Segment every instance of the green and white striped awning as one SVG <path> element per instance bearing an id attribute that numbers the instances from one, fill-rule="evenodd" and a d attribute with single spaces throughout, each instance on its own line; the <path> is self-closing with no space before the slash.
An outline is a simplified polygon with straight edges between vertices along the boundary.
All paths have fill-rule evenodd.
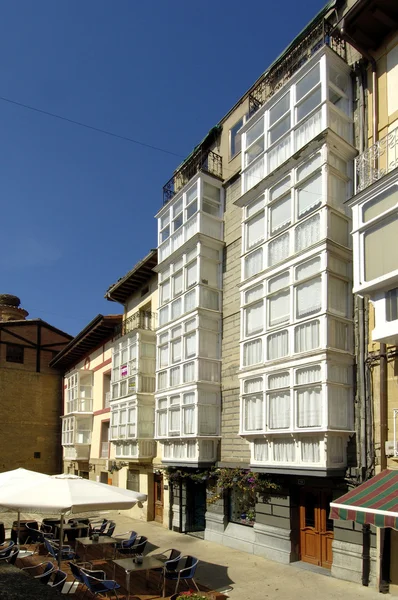
<path id="1" fill-rule="evenodd" d="M 351 520 L 361 524 L 369 524 L 382 528 L 387 527 L 398 529 L 398 470 L 393 470 L 387 469 L 344 495 L 330 504 L 331 509 L 330 518 L 334 519 Z"/>

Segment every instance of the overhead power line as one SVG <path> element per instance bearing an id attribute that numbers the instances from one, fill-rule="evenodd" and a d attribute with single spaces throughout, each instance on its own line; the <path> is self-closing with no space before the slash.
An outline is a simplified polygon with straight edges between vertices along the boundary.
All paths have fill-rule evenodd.
<path id="1" fill-rule="evenodd" d="M 175 156 L 179 158 L 184 158 L 184 156 L 163 148 L 156 146 L 122 135 L 94 126 L 48 111 L 20 102 L 1 96 L 0 95 L 0 100 L 35 112 L 61 120 L 69 123 L 113 137 L 119 139 L 154 150 Z"/>

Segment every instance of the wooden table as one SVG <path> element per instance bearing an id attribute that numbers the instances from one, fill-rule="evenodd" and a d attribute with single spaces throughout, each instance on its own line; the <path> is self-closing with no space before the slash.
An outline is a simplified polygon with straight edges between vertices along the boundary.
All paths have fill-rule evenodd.
<path id="1" fill-rule="evenodd" d="M 77 532 L 75 533 L 84 538 L 84 534 L 88 535 L 87 534 L 89 529 L 89 525 L 84 523 L 78 523 L 75 527 L 70 523 L 63 525 L 63 538 L 62 542 L 66 541 L 65 540 L 65 535 L 68 535 L 68 541 L 73 541 L 69 537 L 69 534 L 73 532 Z M 53 525 L 55 532 L 55 538 L 59 538 L 60 528 L 60 524 L 56 525 Z M 77 540 L 77 536 L 72 539 Z"/>
<path id="2" fill-rule="evenodd" d="M 148 572 L 152 569 L 162 569 L 163 571 L 164 562 L 158 558 L 156 558 L 153 556 L 144 556 L 141 564 L 135 563 L 133 558 L 127 558 L 115 560 L 112 561 L 114 565 L 114 574 L 113 576 L 115 580 L 115 575 L 116 565 L 124 569 L 126 574 L 126 587 L 128 595 L 128 600 L 130 600 L 130 576 L 132 572 L 145 571 L 148 579 Z M 164 585 L 163 587 L 163 595 L 164 593 Z"/>
<path id="3" fill-rule="evenodd" d="M 86 562 L 87 547 L 107 545 L 112 544 L 114 547 L 119 540 L 108 536 L 99 536 L 98 541 L 94 541 L 89 537 L 76 538 L 76 542 L 80 544 L 84 547 L 84 562 Z"/>

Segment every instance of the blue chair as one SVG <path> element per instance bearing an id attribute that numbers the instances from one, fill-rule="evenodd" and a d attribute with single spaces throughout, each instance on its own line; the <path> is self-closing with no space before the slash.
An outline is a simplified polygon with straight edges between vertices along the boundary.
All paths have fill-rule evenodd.
<path id="1" fill-rule="evenodd" d="M 133 531 L 129 531 L 131 532 L 125 532 L 125 534 L 121 534 L 117 536 L 115 536 L 116 538 L 120 537 L 129 533 L 130 535 L 128 539 L 124 539 L 119 542 L 116 543 L 115 547 L 116 551 L 122 554 L 130 554 L 133 546 L 137 538 L 137 532 Z"/>
<path id="2" fill-rule="evenodd" d="M 103 534 L 108 522 L 108 520 L 104 518 L 99 524 L 90 523 L 90 530 L 89 532 L 91 536 L 93 533 L 101 535 Z"/>
<path id="3" fill-rule="evenodd" d="M 111 537 L 112 537 L 113 534 L 116 527 L 116 523 L 113 521 L 109 520 L 106 525 L 106 527 L 103 532 L 103 536 L 104 535 Z"/>
<path id="4" fill-rule="evenodd" d="M 11 540 L 7 542 L 6 542 L 0 546 L 0 557 L 4 555 L 4 553 L 6 553 L 10 551 L 10 549 L 16 544 Z"/>
<path id="5" fill-rule="evenodd" d="M 22 570 L 28 570 L 33 568 L 36 569 L 44 564 L 45 566 L 43 570 L 40 574 L 34 576 L 35 579 L 39 579 L 41 583 L 46 584 L 48 583 L 51 577 L 51 575 L 55 570 L 55 568 L 52 562 L 48 561 L 47 562 L 43 562 L 38 564 L 25 567 L 22 568 Z"/>
<path id="6" fill-rule="evenodd" d="M 0 561 L 2 561 L 6 562 L 10 564 L 15 564 L 16 559 L 19 553 L 19 549 L 17 545 L 14 544 L 8 548 L 2 555 L 0 552 Z"/>
<path id="7" fill-rule="evenodd" d="M 95 577 L 88 572 L 81 568 L 81 571 L 84 583 L 89 591 L 95 596 L 98 594 L 105 594 L 110 591 L 114 592 L 117 599 L 118 597 L 116 590 L 120 588 L 120 585 L 114 580 L 109 580 L 102 578 Z M 104 575 L 105 578 L 105 572 Z"/>
<path id="8" fill-rule="evenodd" d="M 44 543 L 44 538 L 52 539 L 55 537 L 51 532 L 37 529 L 38 528 L 34 527 L 35 523 L 31 522 L 25 525 L 28 536 L 26 542 L 27 544 L 30 540 L 34 544 L 36 544 L 34 552 L 37 552 L 40 544 Z"/>
<path id="9" fill-rule="evenodd" d="M 67 574 L 63 571 L 59 569 L 56 569 L 58 570 L 54 570 L 50 575 L 50 580 L 46 583 L 53 588 L 54 588 L 58 589 L 62 594 L 63 587 L 67 579 Z M 67 591 L 69 592 L 70 587 Z"/>
<path id="10" fill-rule="evenodd" d="M 171 548 L 160 552 L 160 553 L 151 555 L 162 560 L 166 559 L 163 568 L 157 568 L 151 570 L 161 574 L 161 579 L 159 583 L 159 587 L 163 586 L 163 596 L 164 598 L 165 586 L 165 580 L 164 575 L 165 571 L 171 572 L 176 570 L 179 562 L 181 558 L 181 552 L 176 549 Z"/>
<path id="11" fill-rule="evenodd" d="M 67 545 L 62 545 L 61 550 L 59 544 L 52 541 L 47 538 L 44 538 L 44 543 L 48 553 L 50 555 L 57 561 L 58 561 L 59 552 L 61 551 L 61 560 L 73 560 L 77 558 L 77 554 L 73 551 L 71 547 Z"/>
<path id="12" fill-rule="evenodd" d="M 171 580 L 176 581 L 176 585 L 174 593 L 177 593 L 178 588 L 181 581 L 185 581 L 189 590 L 188 580 L 192 581 L 198 592 L 199 589 L 194 578 L 195 573 L 198 563 L 198 559 L 192 556 L 184 556 L 181 560 L 181 568 L 177 568 L 171 571 L 165 569 L 164 574 L 165 582 L 166 584 L 166 580 Z"/>
<path id="13" fill-rule="evenodd" d="M 132 555 L 143 554 L 148 540 L 148 538 L 144 536 L 138 536 L 134 544 L 131 548 L 131 553 Z"/>
<path id="14" fill-rule="evenodd" d="M 74 592 L 76 592 L 79 584 L 85 585 L 82 572 L 82 567 L 72 562 L 68 562 L 71 572 L 71 573 L 74 578 L 73 582 L 72 582 L 68 592 L 69 593 L 72 591 L 75 584 L 77 581 L 77 586 Z M 94 577 L 101 579 L 105 578 L 105 571 L 94 571 L 84 568 L 85 572 Z"/>

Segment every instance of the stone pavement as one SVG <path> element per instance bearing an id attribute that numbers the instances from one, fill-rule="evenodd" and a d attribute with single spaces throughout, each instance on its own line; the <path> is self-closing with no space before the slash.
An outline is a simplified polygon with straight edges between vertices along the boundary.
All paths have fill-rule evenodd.
<path id="1" fill-rule="evenodd" d="M 366 588 L 359 585 L 333 578 L 327 571 L 321 574 L 293 565 L 284 565 L 256 556 L 187 535 L 172 532 L 154 522 L 145 522 L 130 518 L 122 511 L 100 513 L 106 517 L 114 520 L 117 524 L 115 533 L 119 534 L 133 529 L 140 535 L 145 535 L 149 541 L 149 551 L 157 549 L 177 548 L 184 554 L 194 555 L 200 560 L 196 580 L 209 588 L 225 592 L 233 600 L 262 600 L 266 599 L 291 600 L 316 600 L 320 598 L 324 600 L 380 600 L 380 594 L 373 588 Z M 17 515 L 2 513 L 0 519 L 10 528 Z M 21 518 L 31 518 L 35 515 L 21 515 Z M 185 589 L 181 584 L 181 590 Z"/>

